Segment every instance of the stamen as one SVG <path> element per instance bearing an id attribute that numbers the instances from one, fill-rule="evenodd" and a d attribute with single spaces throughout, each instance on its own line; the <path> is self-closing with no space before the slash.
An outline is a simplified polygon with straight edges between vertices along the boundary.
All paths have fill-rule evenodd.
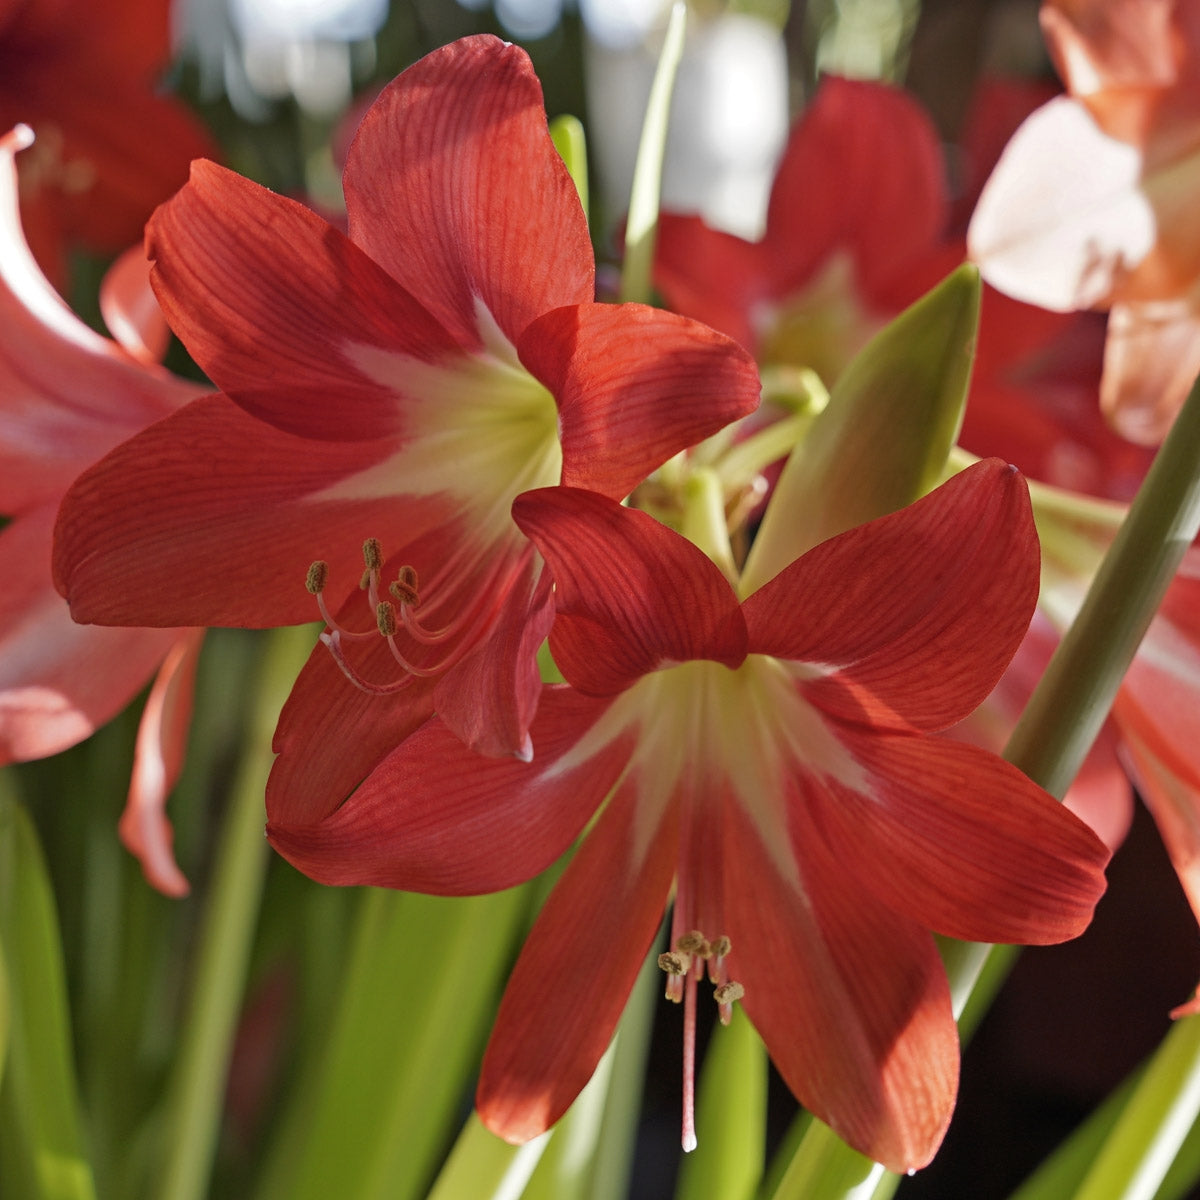
<path id="1" fill-rule="evenodd" d="M 690 961 L 686 956 L 670 951 L 659 955 L 657 962 L 659 967 L 666 973 L 665 998 L 673 1003 L 678 1003 L 682 1001 L 685 978 L 690 970 Z"/>
<path id="2" fill-rule="evenodd" d="M 707 972 L 709 979 L 715 986 L 713 994 L 721 1024 L 728 1025 L 731 1019 L 733 1004 L 744 997 L 744 986 L 728 978 L 725 960 L 732 948 L 729 936 L 721 935 L 711 941 L 698 929 L 675 936 L 673 949 L 658 956 L 658 965 L 666 974 L 666 998 L 684 1004 L 683 1085 L 682 1110 L 682 1147 L 689 1152 L 697 1146 L 695 1127 L 695 1098 L 696 989 L 699 979 Z M 677 899 L 676 920 L 681 922 Z"/>
<path id="3" fill-rule="evenodd" d="M 743 985 L 736 981 L 728 981 L 715 988 L 713 995 L 718 1005 L 718 1015 L 722 1025 L 728 1025 L 732 1017 L 732 1007 L 735 1002 L 740 1000 L 744 997 L 745 991 Z"/>
<path id="4" fill-rule="evenodd" d="M 304 583 L 316 600 L 327 631 L 320 636 L 343 673 L 356 687 L 373 694 L 390 695 L 411 684 L 415 678 L 432 678 L 444 673 L 470 654 L 490 632 L 514 588 L 526 575 L 520 568 L 532 556 L 532 547 L 508 547 L 501 553 L 490 554 L 487 547 L 474 547 L 474 560 L 467 544 L 459 544 L 435 573 L 432 600 L 425 609 L 447 608 L 461 598 L 468 602 L 439 629 L 428 629 L 414 613 L 421 601 L 418 571 L 411 564 L 402 565 L 386 590 L 391 600 L 379 596 L 384 557 L 378 538 L 365 539 L 362 550 L 365 568 L 359 585 L 366 591 L 374 622 L 369 630 L 350 630 L 339 623 L 330 612 L 324 595 L 329 575 L 329 564 L 319 559 L 309 567 Z M 343 642 L 383 636 L 390 653 L 405 675 L 401 681 L 387 684 L 370 683 L 347 660 Z M 408 637 L 418 650 L 455 639 L 436 662 L 419 663 L 412 660 L 414 649 L 406 642 L 402 648 L 396 638 L 401 635 Z M 464 597 L 461 583 L 456 588 L 453 566 L 473 581 L 468 595 Z M 478 567 L 486 560 L 488 569 L 481 581 Z"/>

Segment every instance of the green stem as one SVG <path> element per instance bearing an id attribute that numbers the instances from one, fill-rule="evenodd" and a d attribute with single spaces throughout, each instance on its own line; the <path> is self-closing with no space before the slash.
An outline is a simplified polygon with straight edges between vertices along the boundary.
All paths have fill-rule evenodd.
<path id="1" fill-rule="evenodd" d="M 1078 615 L 1056 651 L 1005 749 L 1006 758 L 1060 799 L 1075 776 L 1109 712 L 1121 682 L 1189 546 L 1200 531 L 1200 387 L 1193 388 L 1102 563 Z"/>
<path id="2" fill-rule="evenodd" d="M 648 303 L 651 295 L 651 279 L 660 204 L 662 167 L 664 158 L 672 92 L 683 50 L 686 21 L 686 5 L 680 0 L 676 0 L 672 8 L 660 57 L 651 88 L 635 167 L 626 228 L 625 255 L 618 298 L 623 302 Z"/>
<path id="3" fill-rule="evenodd" d="M 310 628 L 280 629 L 271 636 L 260 673 L 254 719 L 246 733 L 245 748 L 225 820 L 191 991 L 191 1002 L 182 1034 L 180 1051 L 169 1086 L 169 1114 L 165 1139 L 167 1154 L 155 1195 L 161 1200 L 200 1200 L 206 1192 L 221 1113 L 228 1058 L 242 996 L 267 862 L 267 847 L 263 836 L 265 783 L 272 761 L 271 740 L 278 714 L 313 640 Z"/>

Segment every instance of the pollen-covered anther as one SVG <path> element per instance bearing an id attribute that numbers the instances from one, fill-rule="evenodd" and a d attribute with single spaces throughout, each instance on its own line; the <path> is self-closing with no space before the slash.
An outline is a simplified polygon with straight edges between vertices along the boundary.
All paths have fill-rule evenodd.
<path id="1" fill-rule="evenodd" d="M 665 998 L 675 1003 L 681 1002 L 684 996 L 684 983 L 692 962 L 687 956 L 673 951 L 669 951 L 658 955 L 657 964 L 666 974 Z"/>
<path id="2" fill-rule="evenodd" d="M 383 560 L 380 542 L 375 538 L 369 538 L 364 541 L 363 548 L 363 555 L 365 566 L 359 585 L 362 590 L 373 589 L 377 583 Z"/>
<path id="3" fill-rule="evenodd" d="M 316 560 L 309 567 L 306 576 L 305 585 L 308 592 L 313 595 L 319 595 L 324 589 L 327 582 L 329 569 L 327 561 L 321 560 Z"/>
<path id="4" fill-rule="evenodd" d="M 381 601 L 376 606 L 376 619 L 379 632 L 382 636 L 389 638 L 395 636 L 397 629 L 397 623 L 396 610 L 390 601 Z"/>
<path id="5" fill-rule="evenodd" d="M 679 936 L 676 940 L 675 949 L 684 954 L 693 955 L 703 959 L 709 958 L 713 952 L 710 943 L 700 931 L 694 930 Z"/>
<path id="6" fill-rule="evenodd" d="M 399 569 L 398 576 L 396 580 L 389 584 L 388 591 L 398 603 L 414 608 L 419 605 L 419 579 L 415 567 L 406 564 Z"/>
<path id="7" fill-rule="evenodd" d="M 713 996 L 718 1005 L 718 1014 L 722 1025 L 729 1025 L 732 1015 L 732 1005 L 744 997 L 745 991 L 743 985 L 736 981 L 729 981 L 720 985 L 714 989 Z"/>

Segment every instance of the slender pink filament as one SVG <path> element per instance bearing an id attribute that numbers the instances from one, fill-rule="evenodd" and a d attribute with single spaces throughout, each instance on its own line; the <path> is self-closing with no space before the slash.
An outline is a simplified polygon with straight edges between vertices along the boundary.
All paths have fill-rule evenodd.
<path id="1" fill-rule="evenodd" d="M 703 968 L 701 961 L 697 960 L 694 966 L 688 969 L 684 997 L 683 1093 L 682 1104 L 682 1147 L 685 1152 L 690 1152 L 697 1147 L 694 1104 L 695 1074 L 696 999 L 697 975 Z"/>

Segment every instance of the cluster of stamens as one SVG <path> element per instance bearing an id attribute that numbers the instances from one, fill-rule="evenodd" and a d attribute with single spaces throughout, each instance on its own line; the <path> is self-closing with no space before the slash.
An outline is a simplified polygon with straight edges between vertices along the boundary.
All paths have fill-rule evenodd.
<path id="1" fill-rule="evenodd" d="M 326 630 L 319 636 L 346 677 L 363 691 L 382 695 L 395 693 L 412 683 L 414 679 L 434 677 L 451 668 L 479 643 L 479 629 L 488 627 L 493 603 L 485 596 L 478 599 L 441 627 L 431 627 L 417 614 L 421 601 L 420 581 L 415 566 L 403 564 L 384 590 L 390 599 L 382 597 L 383 557 L 379 540 L 369 537 L 363 544 L 364 569 L 359 585 L 366 593 L 375 622 L 373 629 L 351 631 L 335 619 L 324 598 L 329 571 L 326 561 L 313 561 L 306 574 L 306 588 L 316 599 Z M 404 675 L 389 683 L 371 683 L 349 662 L 343 642 L 382 636 Z M 403 635 L 419 647 L 438 646 L 464 633 L 440 660 L 418 664 L 402 651 L 396 637 Z"/>
<path id="2" fill-rule="evenodd" d="M 658 956 L 658 965 L 666 974 L 665 997 L 675 1003 L 684 1002 L 683 1113 L 682 1145 L 686 1152 L 696 1147 L 694 1112 L 694 1078 L 697 983 L 706 974 L 714 989 L 713 996 L 718 1006 L 719 1019 L 723 1025 L 728 1025 L 732 1017 L 733 1004 L 745 995 L 741 983 L 729 979 L 726 960 L 731 950 L 731 940 L 724 934 L 710 941 L 701 931 L 694 930 L 677 936 L 672 949 Z"/>

